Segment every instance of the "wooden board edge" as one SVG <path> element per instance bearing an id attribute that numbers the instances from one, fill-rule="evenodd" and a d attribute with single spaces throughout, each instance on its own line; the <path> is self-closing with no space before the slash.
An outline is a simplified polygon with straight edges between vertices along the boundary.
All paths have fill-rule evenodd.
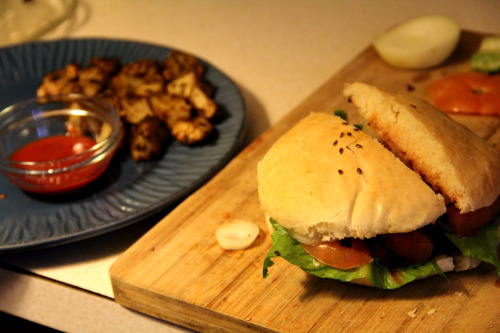
<path id="1" fill-rule="evenodd" d="M 117 303 L 126 308 L 187 328 L 202 332 L 251 332 L 274 333 L 275 331 L 256 324 L 252 323 L 250 318 L 247 320 L 241 320 L 236 318 L 232 318 L 212 310 L 165 296 L 159 295 L 151 291 L 145 292 L 144 289 L 131 285 L 115 277 L 111 276 L 113 291 Z M 145 299 L 146 296 L 148 301 L 142 302 L 138 302 L 139 299 Z"/>

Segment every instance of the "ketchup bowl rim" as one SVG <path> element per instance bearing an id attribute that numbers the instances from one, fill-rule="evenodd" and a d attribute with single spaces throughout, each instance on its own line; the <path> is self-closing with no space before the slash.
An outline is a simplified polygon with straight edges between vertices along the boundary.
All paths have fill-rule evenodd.
<path id="1" fill-rule="evenodd" d="M 8 106 L 0 111 L 0 141 L 10 132 L 40 121 L 49 121 L 53 117 L 62 117 L 72 115 L 77 115 L 83 118 L 97 119 L 110 125 L 110 129 L 108 133 L 91 147 L 83 151 L 65 158 L 39 162 L 31 161 L 19 161 L 10 159 L 13 152 L 4 148 L 2 141 L 0 149 L 0 169 L 7 177 L 26 176 L 26 175 L 35 176 L 52 175 L 75 170 L 83 166 L 99 163 L 113 155 L 122 139 L 124 130 L 119 114 L 107 101 L 99 97 L 92 97 L 80 94 L 66 94 L 28 99 Z M 63 133 L 49 133 L 38 136 L 29 142 L 55 135 L 66 135 Z M 43 109 L 43 105 L 47 107 L 49 103 L 64 103 L 56 109 Z M 60 164 L 64 162 L 62 167 L 49 167 L 47 166 Z M 23 112 L 23 115 L 15 114 L 15 112 Z M 81 160 L 72 164 L 72 160 Z M 74 102 L 78 103 L 77 108 Z M 30 108 L 35 108 L 30 112 Z M 36 168 L 27 168 L 31 166 Z"/>

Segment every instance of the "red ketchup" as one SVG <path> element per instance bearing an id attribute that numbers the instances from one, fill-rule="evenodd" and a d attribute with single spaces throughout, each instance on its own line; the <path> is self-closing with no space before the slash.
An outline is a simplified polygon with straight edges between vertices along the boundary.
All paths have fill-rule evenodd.
<path id="1" fill-rule="evenodd" d="M 57 169 L 70 166 L 81 162 L 92 156 L 92 152 L 85 152 L 97 143 L 89 137 L 57 135 L 40 139 L 23 146 L 12 154 L 10 159 L 14 161 L 25 162 L 48 162 L 43 164 L 33 165 L 26 165 L 22 167 L 28 170 L 44 170 Z M 72 192 L 96 179 L 105 169 L 107 165 L 102 165 L 102 163 L 93 163 L 71 170 L 65 172 L 47 175 L 27 175 L 19 176 L 14 182 L 19 186 L 27 191 L 39 193 L 47 193 L 51 194 Z"/>

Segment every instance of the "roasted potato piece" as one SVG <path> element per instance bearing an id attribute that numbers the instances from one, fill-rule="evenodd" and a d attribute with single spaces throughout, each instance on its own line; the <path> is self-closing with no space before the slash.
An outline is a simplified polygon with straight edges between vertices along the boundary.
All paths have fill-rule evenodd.
<path id="1" fill-rule="evenodd" d="M 205 118 L 210 119 L 216 115 L 217 111 L 217 104 L 202 90 L 200 86 L 196 85 L 190 95 L 189 99 L 191 103 L 196 109 L 200 111 Z"/>
<path id="2" fill-rule="evenodd" d="M 172 95 L 179 96 L 185 98 L 190 98 L 191 94 L 197 83 L 197 78 L 195 73 L 191 71 L 183 75 L 168 83 L 166 87 L 168 93 Z"/>
<path id="3" fill-rule="evenodd" d="M 82 68 L 76 64 L 70 64 L 58 71 L 52 72 L 45 76 L 37 92 L 37 96 L 40 97 L 50 95 L 54 95 L 74 93 L 81 93 L 90 96 L 95 96 L 107 85 L 109 78 L 113 70 L 109 64 L 105 66 L 106 62 L 104 59 L 99 62 L 96 57 L 92 63 L 95 64 Z"/>
<path id="4" fill-rule="evenodd" d="M 200 142 L 207 138 L 213 129 L 213 126 L 206 118 L 199 116 L 188 120 L 180 120 L 175 123 L 171 130 L 171 135 L 177 140 L 182 143 L 189 145 L 195 144 Z"/>
<path id="5" fill-rule="evenodd" d="M 136 125 L 131 128 L 130 147 L 131 158 L 136 162 L 156 159 L 162 156 L 166 148 L 165 142 L 169 136 L 168 131 L 164 123 L 157 118 L 153 117 L 148 117 Z"/>
<path id="6" fill-rule="evenodd" d="M 205 91 L 202 82 L 197 77 L 195 73 L 191 71 L 168 83 L 166 87 L 168 93 L 172 95 L 179 96 L 188 99 L 195 109 L 199 110 L 204 117 L 208 119 L 212 118 L 216 114 L 217 108 L 216 104 Z"/>
<path id="7" fill-rule="evenodd" d="M 102 69 L 98 67 L 93 66 L 91 67 L 87 67 L 80 70 L 78 76 L 78 83 L 82 89 L 82 93 L 88 96 L 95 96 L 102 90 L 103 90 L 107 82 L 107 75 Z"/>
<path id="8" fill-rule="evenodd" d="M 78 72 L 78 81 L 83 83 L 88 82 L 93 82 L 98 83 L 103 86 L 106 84 L 107 78 L 107 74 L 100 68 L 96 66 L 91 66 L 83 68 Z"/>
<path id="9" fill-rule="evenodd" d="M 158 118 L 165 122 L 170 130 L 176 122 L 180 120 L 189 120 L 191 117 L 191 111 L 192 107 L 186 102 L 186 100 L 180 97 L 167 94 L 160 95 L 155 95 L 150 98 L 150 103 L 154 113 Z"/>
<path id="10" fill-rule="evenodd" d="M 153 110 L 151 108 L 147 98 L 143 97 L 130 97 L 121 99 L 121 103 L 120 105 L 121 109 L 120 113 L 124 114 L 123 115 L 122 119 L 126 122 L 130 124 L 137 124 L 139 123 L 148 117 L 154 116 Z"/>
<path id="11" fill-rule="evenodd" d="M 109 89 L 106 89 L 101 91 L 97 96 L 103 99 L 119 112 L 121 118 L 125 116 L 123 108 L 121 106 L 121 98 L 119 98 L 113 90 Z"/>
<path id="12" fill-rule="evenodd" d="M 173 80 L 189 72 L 194 72 L 197 77 L 201 77 L 204 73 L 204 68 L 199 62 L 197 58 L 186 53 L 178 51 L 172 51 L 165 60 L 163 64 L 164 69 L 162 73 L 164 78 L 168 81 Z"/>
<path id="13" fill-rule="evenodd" d="M 134 95 L 147 97 L 157 93 L 161 93 L 163 90 L 163 80 L 157 81 L 146 81 L 146 79 L 142 77 L 130 76 L 121 72 L 113 77 L 111 81 L 111 89 L 114 90 L 119 97 L 132 96 Z"/>
<path id="14" fill-rule="evenodd" d="M 112 76 L 118 73 L 121 68 L 121 64 L 119 59 L 115 57 L 108 58 L 104 58 L 94 57 L 96 58 L 91 58 L 89 61 L 89 66 L 92 67 L 97 67 L 101 69 L 106 75 L 107 79 L 108 79 Z"/>
<path id="15" fill-rule="evenodd" d="M 80 68 L 77 64 L 72 63 L 66 66 L 60 70 L 51 72 L 46 75 L 43 79 L 41 84 L 37 90 L 37 97 L 40 97 L 56 95 L 74 93 L 81 93 L 81 88 L 76 82 Z"/>
<path id="16" fill-rule="evenodd" d="M 128 95 L 149 96 L 158 93 L 162 93 L 164 89 L 164 79 L 160 72 L 160 69 L 158 63 L 152 60 L 143 59 L 143 60 L 123 66 L 122 70 L 111 79 L 111 88 L 116 91 L 120 97 Z"/>

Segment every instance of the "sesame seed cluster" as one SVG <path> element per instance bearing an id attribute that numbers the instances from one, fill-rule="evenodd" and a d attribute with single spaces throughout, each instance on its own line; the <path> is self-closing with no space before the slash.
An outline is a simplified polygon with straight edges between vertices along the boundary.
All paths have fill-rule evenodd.
<path id="1" fill-rule="evenodd" d="M 338 141 L 346 137 L 352 137 L 354 132 L 360 131 L 361 130 L 357 127 L 351 125 L 347 122 L 343 122 L 342 125 L 351 127 L 352 126 L 353 128 L 349 130 L 349 128 L 346 132 L 342 131 L 340 134 L 338 139 L 337 139 L 333 142 L 333 146 L 338 147 L 336 146 L 341 146 L 341 141 Z M 341 156 L 344 152 L 344 149 L 347 149 L 352 150 L 347 145 L 343 147 L 339 147 L 338 152 Z M 364 147 L 361 144 L 357 143 L 353 146 L 356 148 L 361 149 Z M 357 174 L 361 174 L 363 173 L 362 169 L 358 167 L 356 170 Z M 340 169 L 338 169 L 338 173 L 339 175 L 343 175 L 344 174 L 344 170 Z"/>

